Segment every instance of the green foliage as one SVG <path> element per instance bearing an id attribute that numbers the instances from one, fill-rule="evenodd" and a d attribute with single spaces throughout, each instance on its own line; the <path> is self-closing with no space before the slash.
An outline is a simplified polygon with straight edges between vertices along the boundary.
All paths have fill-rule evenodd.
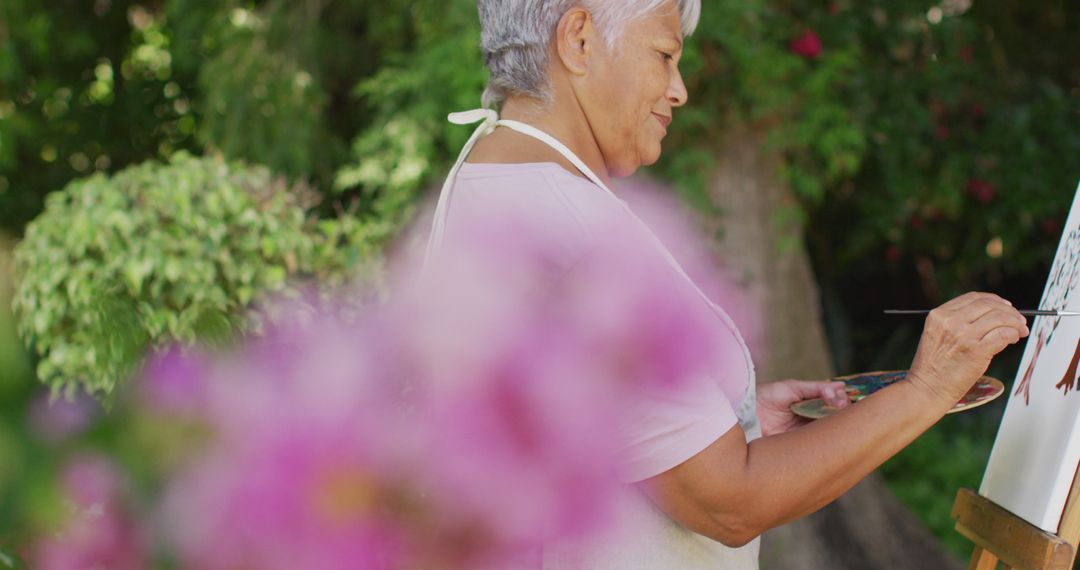
<path id="1" fill-rule="evenodd" d="M 28 0 L 6 0 L 0 4 L 0 216 L 0 226 L 18 234 L 25 223 L 44 208 L 44 196 L 72 180 L 96 172 L 106 172 L 151 158 L 166 158 L 178 149 L 195 150 L 195 127 L 190 78 L 174 74 L 169 33 L 161 14 L 129 0 L 69 4 Z"/>
<path id="2" fill-rule="evenodd" d="M 13 527 L 12 523 L 23 515 L 21 508 L 23 501 L 19 494 L 26 490 L 20 483 L 27 480 L 25 455 L 29 446 L 23 432 L 25 424 L 25 400 L 26 386 L 31 383 L 32 377 L 23 345 L 18 339 L 11 313 L 11 244 L 0 234 L 0 538 L 0 569 L 19 569 L 27 567 L 20 561 L 18 554 L 21 536 Z"/>
<path id="3" fill-rule="evenodd" d="M 374 219 L 391 222 L 389 230 L 396 229 L 398 223 L 408 218 L 424 184 L 443 175 L 444 167 L 459 150 L 470 134 L 472 128 L 449 125 L 446 120 L 447 113 L 480 107 L 480 96 L 486 80 L 479 49 L 479 30 L 475 6 L 469 3 L 442 4 L 429 1 L 418 3 L 401 23 L 409 29 L 416 42 L 409 48 L 393 55 L 378 72 L 358 84 L 354 93 L 372 112 L 374 118 L 369 127 L 359 133 L 353 143 L 352 161 L 339 169 L 334 186 L 335 191 L 359 196 Z"/>
<path id="4" fill-rule="evenodd" d="M 293 177 L 301 177 L 313 172 L 319 141 L 323 134 L 323 114 L 327 97 L 305 65 L 308 38 L 312 38 L 318 13 L 307 9 L 304 3 L 275 2 L 268 9 L 257 11 L 238 6 L 228 10 L 218 10 L 203 38 L 211 57 L 198 68 L 198 82 L 203 110 L 199 138 L 204 144 L 219 149 L 228 156 L 265 164 Z M 295 29 L 280 30 L 284 25 Z"/>
<path id="5" fill-rule="evenodd" d="M 27 376 L 29 369 L 22 347 L 17 335 L 10 313 L 11 285 L 9 279 L 12 272 L 12 262 L 9 245 L 0 234 L 0 401 L 4 398 L 16 383 Z"/>
<path id="6" fill-rule="evenodd" d="M 193 342 L 197 336 L 227 337 L 232 329 L 246 327 L 239 315 L 260 295 L 287 290 L 289 279 L 310 277 L 337 281 L 365 255 L 363 229 L 352 220 L 315 222 L 307 213 L 314 202 L 311 190 L 303 185 L 290 185 L 261 167 L 252 168 L 180 154 L 164 165 L 149 163 L 127 169 L 110 178 L 99 174 L 73 182 L 61 191 L 50 195 L 45 212 L 31 224 L 15 251 L 19 280 L 14 305 L 22 333 L 41 357 L 37 370 L 39 379 L 71 395 L 78 385 L 92 395 L 109 395 L 147 346 L 174 340 Z"/>
<path id="7" fill-rule="evenodd" d="M 963 487 L 978 489 L 993 442 L 994 431 L 992 425 L 983 425 L 981 431 L 960 425 L 962 418 L 950 417 L 931 429 L 880 468 L 890 488 L 905 505 L 912 509 L 934 534 L 939 537 L 946 548 L 958 556 L 966 558 L 970 555 L 973 546 L 971 542 L 955 531 L 955 522 L 951 516 L 951 507 L 957 491 Z"/>

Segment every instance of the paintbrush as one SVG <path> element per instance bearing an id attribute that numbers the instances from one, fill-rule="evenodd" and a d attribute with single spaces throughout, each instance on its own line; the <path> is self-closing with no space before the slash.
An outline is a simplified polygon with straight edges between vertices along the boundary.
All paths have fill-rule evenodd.
<path id="1" fill-rule="evenodd" d="M 1080 316 L 1080 312 L 1049 310 L 1018 310 L 1020 314 L 1026 316 L 1055 316 L 1059 317 L 1066 316 Z M 884 311 L 884 314 L 893 315 L 923 315 L 928 314 L 931 310 L 903 310 L 891 309 Z"/>

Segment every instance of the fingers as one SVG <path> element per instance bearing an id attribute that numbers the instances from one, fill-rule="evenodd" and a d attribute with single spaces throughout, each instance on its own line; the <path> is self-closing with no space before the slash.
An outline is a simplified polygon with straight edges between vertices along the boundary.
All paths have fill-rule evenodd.
<path id="1" fill-rule="evenodd" d="M 960 308 L 945 310 L 948 305 L 944 305 L 928 316 L 927 323 L 928 328 L 947 331 L 951 336 L 971 342 L 980 342 L 990 330 L 1000 327 L 1012 327 L 1016 329 L 1020 338 L 1027 335 L 1028 331 L 1026 318 L 1004 300 L 994 295 L 981 294 L 981 296 L 968 299 Z"/>
<path id="2" fill-rule="evenodd" d="M 1019 335 L 1026 336 L 1028 330 L 1027 319 L 1014 309 L 989 308 L 970 323 L 979 339 L 994 329 L 1003 327 L 1015 329 Z"/>
<path id="3" fill-rule="evenodd" d="M 951 310 L 949 316 L 955 316 L 960 322 L 972 323 L 988 313 L 995 311 L 1004 311 L 1016 315 L 1026 323 L 1026 321 L 1012 306 L 1009 302 L 995 295 L 983 293 L 969 294 L 971 297 L 966 299 L 964 303 L 956 308 Z"/>
<path id="4" fill-rule="evenodd" d="M 997 347 L 995 351 L 999 352 L 1009 345 L 1016 343 L 1022 338 L 1028 334 L 1022 334 L 1017 329 L 1009 327 L 999 327 L 989 331 L 980 339 L 980 343 L 990 346 Z"/>
<path id="5" fill-rule="evenodd" d="M 998 302 L 1012 308 L 1012 304 L 1008 301 L 995 294 L 982 292 L 970 292 L 953 299 L 938 308 L 948 312 L 961 311 L 976 303 Z"/>
<path id="6" fill-rule="evenodd" d="M 821 398 L 829 406 L 841 408 L 847 405 L 849 401 L 843 382 L 832 382 L 810 381 L 790 380 L 786 382 L 787 386 L 797 398 L 795 401 L 799 401 L 817 398 Z"/>
<path id="7" fill-rule="evenodd" d="M 995 354 L 1029 334 L 1027 320 L 1014 309 L 990 308 L 970 324 L 972 338 L 981 346 L 991 351 Z"/>
<path id="8" fill-rule="evenodd" d="M 842 382 L 828 382 L 821 390 L 821 396 L 827 405 L 836 408 L 843 408 L 850 404 L 850 400 L 846 390 L 846 385 Z"/>
<path id="9" fill-rule="evenodd" d="M 996 347 L 995 353 L 1027 336 L 1031 332 L 1025 323 L 1018 324 L 1010 318 L 1004 318 L 997 315 L 988 314 L 975 324 L 980 326 L 985 331 L 979 339 L 980 344 Z"/>

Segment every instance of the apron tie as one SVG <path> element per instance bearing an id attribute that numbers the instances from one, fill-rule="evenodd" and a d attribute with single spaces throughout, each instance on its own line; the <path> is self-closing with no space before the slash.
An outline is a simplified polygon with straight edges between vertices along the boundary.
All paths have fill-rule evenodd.
<path id="1" fill-rule="evenodd" d="M 479 139 L 493 132 L 500 122 L 498 113 L 494 110 L 481 108 L 467 111 L 452 113 L 448 115 L 448 120 L 452 123 L 459 125 L 467 125 L 481 122 L 463 147 L 455 163 L 443 184 L 437 202 L 432 229 L 425 252 L 424 268 L 428 266 L 431 258 L 442 244 L 445 232 L 445 222 L 455 179 L 463 163 Z"/>
<path id="2" fill-rule="evenodd" d="M 499 116 L 497 112 L 491 109 L 474 109 L 467 111 L 451 113 L 448 116 L 449 122 L 458 125 L 468 125 L 483 121 L 483 127 L 485 127 L 485 135 L 493 131 L 499 121 Z"/>

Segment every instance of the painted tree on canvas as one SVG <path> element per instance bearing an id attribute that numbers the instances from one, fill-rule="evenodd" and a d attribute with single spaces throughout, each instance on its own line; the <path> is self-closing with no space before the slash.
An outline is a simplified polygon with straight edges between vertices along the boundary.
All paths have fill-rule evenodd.
<path id="1" fill-rule="evenodd" d="M 1080 227 L 1069 232 L 1055 261 L 1040 309 L 1063 311 L 1068 307 L 1070 295 L 1080 282 Z M 1017 383 L 1014 395 L 1023 395 L 1026 406 L 1030 401 L 1030 391 L 1033 375 L 1043 347 L 1050 343 L 1063 317 L 1038 317 L 1030 338 L 1035 339 L 1035 348 L 1033 356 L 1027 366 L 1021 381 Z M 1077 369 L 1080 364 L 1080 338 L 1069 365 L 1061 380 L 1056 386 L 1066 393 L 1076 385 Z"/>

